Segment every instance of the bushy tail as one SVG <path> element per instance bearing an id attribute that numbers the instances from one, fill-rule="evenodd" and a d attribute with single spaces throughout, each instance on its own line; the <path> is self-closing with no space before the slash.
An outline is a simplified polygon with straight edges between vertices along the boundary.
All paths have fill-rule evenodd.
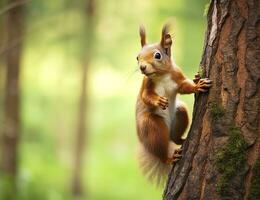
<path id="1" fill-rule="evenodd" d="M 171 169 L 171 165 L 170 164 L 166 164 L 162 162 L 156 157 L 147 151 L 143 146 L 144 145 L 140 145 L 139 151 L 138 154 L 138 159 L 140 167 L 143 173 L 148 179 L 150 181 L 157 184 L 157 186 L 164 184 L 165 184 L 166 180 Z"/>

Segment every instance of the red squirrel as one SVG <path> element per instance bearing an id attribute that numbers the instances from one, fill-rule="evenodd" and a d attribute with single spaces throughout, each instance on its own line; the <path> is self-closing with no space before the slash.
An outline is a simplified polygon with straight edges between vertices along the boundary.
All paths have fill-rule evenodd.
<path id="1" fill-rule="evenodd" d="M 186 105 L 177 98 L 177 94 L 188 94 L 200 92 L 206 92 L 211 86 L 211 80 L 207 79 L 208 78 L 203 79 L 196 75 L 193 81 L 185 77 L 185 76 L 179 67 L 172 61 L 171 52 L 172 39 L 169 33 L 169 25 L 166 24 L 162 29 L 161 40 L 159 43 L 151 44 L 146 44 L 146 35 L 144 27 L 140 25 L 141 50 L 137 57 L 138 65 L 142 74 L 144 74 L 142 85 L 137 99 L 136 110 L 136 123 L 138 136 L 142 149 L 140 156 L 140 164 L 143 169 L 144 173 L 149 175 L 150 179 L 161 182 L 163 177 L 168 174 L 171 165 L 180 159 L 181 155 L 181 150 L 178 146 L 182 145 L 184 141 L 182 137 L 189 123 L 188 115 Z"/>

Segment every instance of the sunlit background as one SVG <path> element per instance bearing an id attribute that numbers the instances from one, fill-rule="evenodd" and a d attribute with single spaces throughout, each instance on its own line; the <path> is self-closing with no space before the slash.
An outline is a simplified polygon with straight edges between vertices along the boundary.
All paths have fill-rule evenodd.
<path id="1" fill-rule="evenodd" d="M 77 155 L 82 157 L 80 176 L 82 184 L 81 199 L 96 200 L 157 200 L 162 198 L 163 187 L 156 187 L 145 179 L 138 168 L 136 156 L 137 140 L 135 129 L 135 105 L 136 99 L 142 79 L 137 67 L 136 56 L 140 49 L 138 30 L 139 23 L 143 23 L 146 28 L 149 42 L 158 42 L 163 23 L 170 20 L 173 24 L 173 54 L 177 64 L 181 67 L 188 77 L 192 78 L 197 71 L 202 53 L 206 19 L 204 12 L 207 0 L 192 1 L 188 0 L 162 0 L 158 1 L 142 0 L 95 0 L 91 17 L 87 12 L 86 5 L 89 0 L 29 0 L 19 6 L 25 8 L 24 28 L 24 34 L 16 40 L 22 40 L 23 44 L 21 52 L 20 69 L 20 112 L 21 128 L 18 133 L 20 138 L 17 154 L 18 158 L 16 179 L 17 189 L 14 191 L 3 169 L 0 174 L 0 195 L 4 196 L 15 192 L 16 199 L 23 200 L 54 200 L 73 199 L 73 178 L 75 174 L 75 162 Z M 0 129 L 2 134 L 4 127 L 5 97 L 7 68 L 5 62 L 4 37 L 8 5 L 13 1 L 1 0 L 0 9 L 1 52 L 0 57 Z M 79 117 L 86 112 L 84 145 L 83 152 L 76 152 L 75 148 L 79 130 Z M 83 84 L 84 66 L 87 70 L 86 99 L 84 101 L 87 105 L 82 113 L 80 101 Z M 188 105 L 191 116 L 193 100 L 193 95 L 181 96 Z M 1 147 L 1 154 L 5 153 Z"/>

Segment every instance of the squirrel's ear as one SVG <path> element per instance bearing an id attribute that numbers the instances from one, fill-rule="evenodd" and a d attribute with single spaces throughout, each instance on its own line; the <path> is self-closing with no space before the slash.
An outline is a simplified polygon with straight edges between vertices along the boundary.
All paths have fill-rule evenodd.
<path id="1" fill-rule="evenodd" d="M 145 29 L 143 25 L 140 25 L 139 28 L 139 32 L 141 40 L 141 46 L 143 47 L 146 43 L 146 36 Z"/>
<path id="2" fill-rule="evenodd" d="M 169 24 L 168 24 L 164 25 L 164 26 L 162 30 L 161 43 L 160 43 L 162 47 L 165 51 L 166 54 L 170 56 L 171 56 L 171 48 L 172 42 L 171 35 L 169 33 Z"/>

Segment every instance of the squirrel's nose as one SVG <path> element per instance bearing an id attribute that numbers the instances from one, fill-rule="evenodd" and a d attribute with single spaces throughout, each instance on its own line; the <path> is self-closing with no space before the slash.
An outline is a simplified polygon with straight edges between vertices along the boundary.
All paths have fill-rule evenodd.
<path id="1" fill-rule="evenodd" d="M 141 65 L 140 68 L 141 71 L 144 71 L 146 69 L 146 65 Z"/>

